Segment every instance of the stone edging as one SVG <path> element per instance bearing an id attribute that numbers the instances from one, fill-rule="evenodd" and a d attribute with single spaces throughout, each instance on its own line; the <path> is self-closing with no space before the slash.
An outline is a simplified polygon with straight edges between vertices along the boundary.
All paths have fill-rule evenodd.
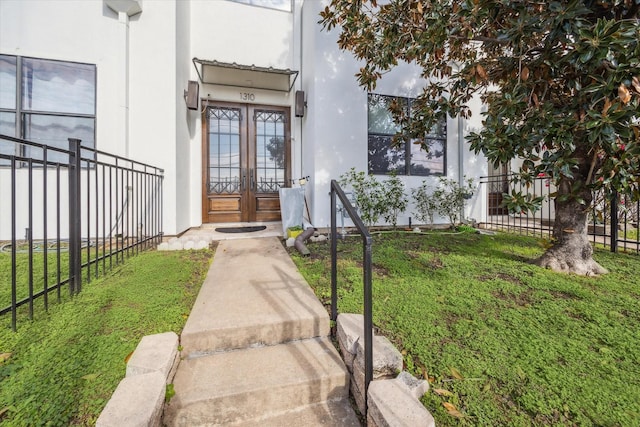
<path id="1" fill-rule="evenodd" d="M 119 384 L 96 422 L 96 427 L 115 427 L 160 426 L 167 384 L 171 383 L 179 362 L 178 347 L 179 343 L 177 334 L 173 332 L 168 332 L 143 337 L 133 353 L 127 364 L 125 377 Z"/>
<path id="2" fill-rule="evenodd" d="M 429 385 L 427 381 L 417 379 L 407 372 L 402 370 L 403 365 L 402 356 L 386 337 L 380 336 L 373 336 L 373 381 L 369 384 L 368 395 L 368 412 L 367 423 L 368 427 L 404 426 L 409 427 L 416 426 L 435 427 L 435 422 L 432 416 L 418 399 L 429 390 Z M 356 314 L 340 314 L 337 319 L 337 333 L 338 341 L 343 358 L 351 375 L 350 387 L 351 393 L 361 413 L 364 413 L 364 347 L 363 330 L 364 320 L 362 315 Z"/>

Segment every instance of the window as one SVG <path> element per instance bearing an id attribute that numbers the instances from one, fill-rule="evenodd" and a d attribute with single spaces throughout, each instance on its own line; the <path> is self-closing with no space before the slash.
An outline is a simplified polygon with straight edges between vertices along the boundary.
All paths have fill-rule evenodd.
<path id="1" fill-rule="evenodd" d="M 77 138 L 82 140 L 82 146 L 95 148 L 96 69 L 95 65 L 5 55 L 0 55 L 0 133 L 60 148 L 68 148 L 68 138 Z M 0 140 L 0 153 L 22 155 L 42 159 L 42 150 L 26 147 L 22 148 L 23 152 L 17 152 L 15 144 Z M 51 152 L 47 155 L 49 161 L 68 162 L 67 156 L 60 153 Z"/>
<path id="2" fill-rule="evenodd" d="M 250 5 L 257 6 L 289 12 L 293 11 L 292 10 L 292 0 L 231 0 L 231 1 Z"/>
<path id="3" fill-rule="evenodd" d="M 16 57 L 0 55 L 0 134 L 16 137 L 16 117 L 16 80 L 17 70 L 16 72 L 17 62 Z M 0 154 L 5 154 L 7 155 L 16 154 L 14 144 L 9 142 L 0 140 Z M 0 165 L 9 163 L 0 159 Z"/>
<path id="4" fill-rule="evenodd" d="M 429 152 L 422 150 L 420 145 L 404 142 L 395 148 L 392 143 L 393 138 L 401 129 L 394 121 L 391 113 L 388 108 L 393 100 L 397 100 L 407 110 L 411 107 L 412 99 L 374 94 L 369 93 L 368 98 L 368 168 L 370 174 L 387 174 L 392 171 L 400 175 L 415 175 L 420 176 L 444 174 L 446 157 L 446 120 L 439 123 L 425 138 L 429 147 Z"/>

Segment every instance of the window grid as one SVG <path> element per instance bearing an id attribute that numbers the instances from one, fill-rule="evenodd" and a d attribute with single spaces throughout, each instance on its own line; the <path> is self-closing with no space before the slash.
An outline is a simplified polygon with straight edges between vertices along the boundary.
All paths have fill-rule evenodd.
<path id="1" fill-rule="evenodd" d="M 0 55 L 0 133 L 53 146 L 67 148 L 69 138 L 80 138 L 84 147 L 95 148 L 96 70 L 95 65 L 63 61 L 7 55 Z M 28 156 L 41 159 L 43 155 L 39 150 L 6 141 L 0 141 L 0 153 L 21 156 Z M 66 156 L 59 153 L 49 153 L 48 161 L 67 162 Z M 83 151 L 84 157 L 95 157 L 94 153 Z M 0 165 L 7 165 L 8 161 L 0 161 Z"/>
<path id="2" fill-rule="evenodd" d="M 395 123 L 388 108 L 392 101 L 396 100 L 402 104 L 405 109 L 410 109 L 413 99 L 368 93 L 368 169 L 370 174 L 386 174 L 393 172 L 399 175 L 413 175 L 417 176 L 438 175 L 444 174 L 446 167 L 446 120 L 439 123 L 432 132 L 425 136 L 425 140 L 430 148 L 429 153 L 421 149 L 421 145 L 408 141 L 402 142 L 397 147 L 393 147 L 393 138 L 400 131 L 400 127 Z"/>

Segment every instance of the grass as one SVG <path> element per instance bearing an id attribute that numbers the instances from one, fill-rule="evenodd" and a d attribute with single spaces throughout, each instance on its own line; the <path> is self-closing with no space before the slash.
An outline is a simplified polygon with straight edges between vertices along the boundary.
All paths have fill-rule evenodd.
<path id="1" fill-rule="evenodd" d="M 582 277 L 554 273 L 529 264 L 544 250 L 535 239 L 505 234 L 492 235 L 434 233 L 430 235 L 388 234 L 373 236 L 373 269 L 374 325 L 402 351 L 406 368 L 415 375 L 429 379 L 432 388 L 421 400 L 435 418 L 437 426 L 532 426 L 549 425 L 572 426 L 640 426 L 640 282 L 640 260 L 639 256 L 596 251 L 595 258 L 612 273 L 599 277 Z M 360 238 L 352 238 L 339 244 L 338 266 L 339 312 L 362 312 L 362 250 Z M 318 296 L 327 304 L 330 296 L 330 263 L 329 244 L 309 245 L 313 256 L 304 259 L 292 251 L 292 257 Z"/>
<path id="2" fill-rule="evenodd" d="M 30 266 L 28 253 L 23 251 L 16 254 L 16 297 L 18 301 L 29 296 L 29 273 L 31 268 L 31 279 L 34 293 L 42 291 L 44 287 L 45 263 L 47 276 L 47 288 L 51 289 L 58 281 L 66 281 L 69 276 L 69 254 L 67 250 L 62 250 L 58 255 L 55 249 L 49 249 L 46 258 L 42 251 L 34 251 Z M 114 253 L 109 257 L 108 252 L 101 248 L 90 247 L 81 249 L 81 263 L 107 255 L 106 259 L 94 262 L 88 267 L 86 266 L 82 268 L 83 285 L 94 280 L 96 276 L 101 275 L 120 264 L 125 259 L 130 257 L 130 253 Z M 11 302 L 12 260 L 10 252 L 0 252 L 0 308 L 8 307 Z M 69 293 L 68 285 L 62 285 L 61 294 L 62 299 Z M 57 290 L 49 291 L 49 299 L 57 299 Z M 131 254 L 135 254 L 137 249 L 132 249 Z"/>
<path id="3" fill-rule="evenodd" d="M 36 301 L 37 312 L 34 321 L 28 321 L 22 309 L 17 334 L 10 330 L 10 315 L 0 317 L 0 424 L 10 426 L 45 425 L 49 426 L 94 425 L 101 411 L 125 373 L 125 358 L 134 350 L 142 336 L 169 331 L 180 332 L 192 307 L 213 255 L 212 251 L 191 251 L 165 252 L 147 251 L 128 259 L 106 277 L 90 281 L 80 294 L 60 304 L 51 304 L 46 313 Z"/>

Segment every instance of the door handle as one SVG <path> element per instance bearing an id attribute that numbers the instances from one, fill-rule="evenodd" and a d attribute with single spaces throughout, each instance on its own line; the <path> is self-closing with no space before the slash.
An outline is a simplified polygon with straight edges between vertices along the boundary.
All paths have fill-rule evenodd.
<path id="1" fill-rule="evenodd" d="M 254 178 L 254 169 L 252 168 L 250 168 L 250 187 L 251 191 L 256 191 L 255 184 L 256 184 Z"/>
<path id="2" fill-rule="evenodd" d="M 245 190 L 246 186 L 246 169 L 243 168 L 241 173 L 242 177 L 241 176 L 240 190 L 243 191 Z"/>

